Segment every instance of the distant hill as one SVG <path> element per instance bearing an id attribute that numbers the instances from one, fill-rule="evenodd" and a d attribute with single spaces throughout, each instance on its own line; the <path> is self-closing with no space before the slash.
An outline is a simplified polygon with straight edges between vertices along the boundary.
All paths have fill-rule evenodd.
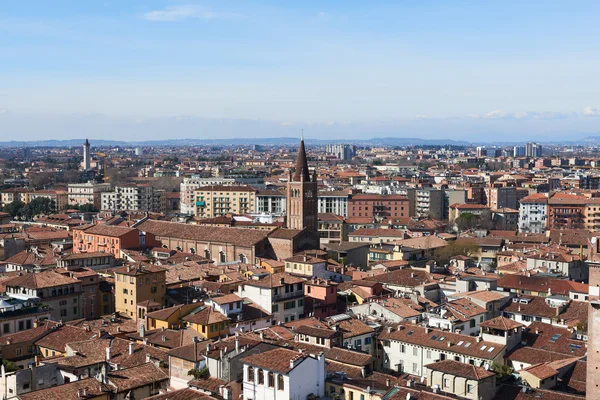
<path id="1" fill-rule="evenodd" d="M 249 145 L 253 144 L 262 145 L 294 145 L 298 143 L 299 137 L 278 137 L 276 138 L 241 138 L 219 139 L 176 139 L 149 141 L 131 141 L 131 142 L 111 140 L 99 140 L 92 138 L 89 139 L 92 146 L 182 146 L 207 145 Z M 340 140 L 306 139 L 307 144 L 318 145 L 324 145 L 330 143 L 350 143 L 361 145 L 402 146 L 421 145 L 443 145 L 447 144 L 456 145 L 468 145 L 470 142 L 447 139 L 429 139 L 413 138 L 391 137 L 385 137 L 361 140 Z M 83 145 L 85 138 L 80 139 L 58 140 L 24 141 L 14 141 L 0 142 L 0 147 L 78 147 Z"/>

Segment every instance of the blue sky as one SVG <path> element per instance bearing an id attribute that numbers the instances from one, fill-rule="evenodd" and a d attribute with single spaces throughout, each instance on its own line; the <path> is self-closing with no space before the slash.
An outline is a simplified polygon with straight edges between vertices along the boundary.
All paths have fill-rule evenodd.
<path id="1" fill-rule="evenodd" d="M 377 1 L 155 1 L 117 0 L 107 1 L 1 0 L 0 11 L 0 140 L 79 137 L 128 138 L 280 136 L 296 135 L 304 127 L 307 137 L 360 137 L 393 136 L 498 140 L 576 138 L 600 132 L 600 23 L 600 1 L 455 1 L 451 0 Z"/>

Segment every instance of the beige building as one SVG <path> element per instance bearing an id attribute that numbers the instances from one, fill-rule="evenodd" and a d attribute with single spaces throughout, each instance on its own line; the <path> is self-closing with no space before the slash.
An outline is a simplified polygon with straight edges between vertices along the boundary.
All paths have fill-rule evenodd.
<path id="1" fill-rule="evenodd" d="M 229 214 L 246 214 L 255 212 L 256 196 L 257 190 L 249 186 L 226 186 L 220 185 L 218 186 L 207 186 L 201 187 L 194 191 L 195 205 L 195 216 L 202 218 L 212 218 Z"/>
<path id="2" fill-rule="evenodd" d="M 68 184 L 68 202 L 70 206 L 91 204 L 100 210 L 101 204 L 101 193 L 110 191 L 112 186 L 108 183 L 95 183 L 91 181 L 86 183 Z"/>
<path id="3" fill-rule="evenodd" d="M 28 189 L 20 188 L 10 188 L 12 189 L 7 189 L 1 192 L 0 193 L 1 205 L 4 206 L 15 201 L 20 201 L 24 203 L 29 203 L 29 195 L 30 191 Z"/>
<path id="4" fill-rule="evenodd" d="M 157 266 L 140 264 L 133 266 L 125 266 L 114 270 L 115 278 L 115 308 L 117 312 L 124 313 L 131 317 L 135 317 L 137 310 L 137 304 L 147 300 L 156 302 L 160 304 L 164 304 L 166 289 L 166 273 L 167 269 Z"/>

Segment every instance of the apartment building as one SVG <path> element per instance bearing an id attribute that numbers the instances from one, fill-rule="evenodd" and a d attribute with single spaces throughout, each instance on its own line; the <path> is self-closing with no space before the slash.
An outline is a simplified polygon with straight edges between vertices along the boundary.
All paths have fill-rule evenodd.
<path id="1" fill-rule="evenodd" d="M 154 240 L 154 236 L 136 229 L 122 226 L 98 225 L 89 225 L 73 229 L 73 252 L 77 254 L 80 253 L 96 253 L 101 252 L 106 253 L 110 253 L 116 258 L 122 258 L 121 250 L 161 246 L 160 242 Z"/>
<path id="2" fill-rule="evenodd" d="M 247 214 L 255 212 L 256 198 L 257 190 L 249 186 L 203 186 L 194 191 L 195 203 L 195 216 L 201 218 L 212 218 L 229 214 Z"/>
<path id="3" fill-rule="evenodd" d="M 500 209 L 505 208 L 516 209 L 518 208 L 517 193 L 517 187 L 484 187 L 488 207 L 495 209 Z"/>
<path id="4" fill-rule="evenodd" d="M 111 187 L 110 183 L 97 183 L 90 181 L 85 183 L 68 184 L 68 202 L 70 206 L 78 206 L 92 204 L 97 210 L 101 208 L 101 193 L 111 191 Z"/>
<path id="5" fill-rule="evenodd" d="M 275 190 L 258 190 L 255 196 L 256 200 L 255 212 L 263 214 L 270 214 L 280 216 L 286 214 L 286 196 L 283 191 Z"/>
<path id="6" fill-rule="evenodd" d="M 444 219 L 445 212 L 444 211 L 445 198 L 444 191 L 441 189 L 424 188 L 416 190 L 415 207 L 415 216 L 422 218 L 431 218 L 439 220 Z"/>
<path id="7" fill-rule="evenodd" d="M 544 233 L 546 229 L 548 210 L 548 197 L 543 194 L 533 194 L 520 200 L 519 217 L 519 231 L 526 233 Z"/>
<path id="8" fill-rule="evenodd" d="M 159 266 L 138 264 L 134 266 L 131 265 L 122 267 L 114 270 L 115 282 L 115 308 L 117 312 L 124 313 L 133 318 L 137 318 L 137 304 L 146 301 L 152 301 L 160 304 L 164 304 L 166 289 L 166 273 L 167 269 Z"/>
<path id="9" fill-rule="evenodd" d="M 318 194 L 318 213 L 321 214 L 329 213 L 346 217 L 349 215 L 348 210 L 349 200 L 351 197 L 348 192 L 342 191 L 320 191 Z"/>
<path id="10" fill-rule="evenodd" d="M 0 199 L 2 207 L 8 204 L 13 202 L 18 201 L 25 203 L 29 203 L 29 196 L 30 190 L 25 188 L 9 188 L 11 189 L 6 189 L 0 192 Z"/>
<path id="11" fill-rule="evenodd" d="M 81 306 L 82 301 L 82 284 L 79 280 L 63 275 L 54 271 L 44 271 L 35 273 L 24 273 L 19 275 L 4 282 L 7 295 L 14 298 L 27 301 L 40 301 L 49 306 L 51 310 L 51 319 L 57 321 L 61 320 L 66 321 L 83 318 L 83 310 Z"/>
<path id="12" fill-rule="evenodd" d="M 285 323 L 299 319 L 304 318 L 304 279 L 285 273 L 279 273 L 277 274 L 254 274 L 250 280 L 246 281 L 238 287 L 238 296 L 249 299 L 261 307 L 272 315 L 272 324 Z"/>
<path id="13" fill-rule="evenodd" d="M 343 217 L 335 214 L 318 214 L 318 228 L 321 244 L 336 243 L 347 241 L 348 236 L 347 227 Z"/>
<path id="14" fill-rule="evenodd" d="M 391 218 L 409 218 L 409 201 L 407 197 L 398 195 L 356 194 L 348 201 L 348 217 L 367 217 L 380 220 Z"/>
<path id="15" fill-rule="evenodd" d="M 585 226 L 585 219 L 586 205 L 589 200 L 584 197 L 565 193 L 556 193 L 548 199 L 548 208 L 547 229 L 583 229 Z"/>
<path id="16" fill-rule="evenodd" d="M 409 373 L 417 376 L 426 377 L 428 373 L 426 366 L 432 363 L 447 360 L 452 360 L 480 367 L 490 367 L 494 361 L 503 363 L 503 358 L 506 351 L 506 345 L 490 340 L 485 340 L 481 337 L 476 337 L 433 329 L 413 324 L 402 323 L 395 328 L 391 327 L 385 328 L 378 338 L 382 346 L 382 365 L 384 369 L 393 371 Z"/>
<path id="17" fill-rule="evenodd" d="M 110 211 L 146 211 L 160 213 L 166 213 L 167 195 L 166 191 L 155 189 L 149 185 L 141 185 L 134 184 L 130 185 L 116 186 L 113 191 L 101 193 L 101 210 Z"/>
<path id="18" fill-rule="evenodd" d="M 260 177 L 244 177 L 240 176 L 232 177 L 207 177 L 193 176 L 189 178 L 184 178 L 183 182 L 180 185 L 180 213 L 191 215 L 195 214 L 196 206 L 196 199 L 194 192 L 201 187 L 210 186 L 250 185 L 259 189 L 264 187 L 264 178 Z"/>

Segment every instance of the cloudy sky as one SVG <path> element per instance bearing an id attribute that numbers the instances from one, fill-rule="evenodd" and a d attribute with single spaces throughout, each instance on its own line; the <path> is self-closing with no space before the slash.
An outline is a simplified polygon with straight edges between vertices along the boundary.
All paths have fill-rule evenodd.
<path id="1" fill-rule="evenodd" d="M 409 0 L 379 1 L 259 1 L 89 0 L 1 0 L 0 5 L 0 141 L 49 138 L 94 138 L 131 139 L 292 136 L 304 129 L 307 137 L 357 138 L 391 136 L 480 140 L 547 140 L 567 137 L 571 140 L 600 132 L 600 1 L 555 0 L 499 1 Z"/>

